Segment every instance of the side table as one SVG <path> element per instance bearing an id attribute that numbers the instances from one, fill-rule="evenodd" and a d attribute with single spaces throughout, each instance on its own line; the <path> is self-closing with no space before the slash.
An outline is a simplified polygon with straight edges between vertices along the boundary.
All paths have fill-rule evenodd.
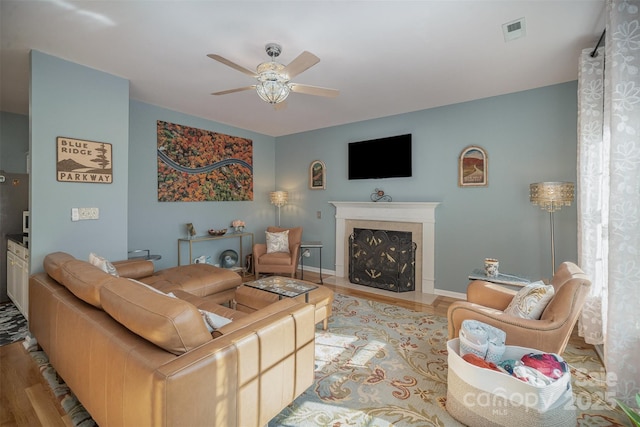
<path id="1" fill-rule="evenodd" d="M 483 269 L 474 269 L 472 273 L 468 276 L 469 280 L 482 280 L 493 283 L 521 287 L 525 287 L 530 283 L 530 279 L 523 278 L 518 276 L 501 273 L 498 274 L 498 276 L 494 277 L 487 276 Z"/>
<path id="2" fill-rule="evenodd" d="M 301 258 L 300 262 L 301 270 L 301 280 L 304 280 L 304 258 L 303 254 L 305 249 L 319 249 L 319 257 L 320 265 L 319 269 L 320 275 L 320 284 L 323 284 L 322 271 L 322 251 L 323 245 L 321 241 L 302 241 L 300 245 L 301 253 Z"/>

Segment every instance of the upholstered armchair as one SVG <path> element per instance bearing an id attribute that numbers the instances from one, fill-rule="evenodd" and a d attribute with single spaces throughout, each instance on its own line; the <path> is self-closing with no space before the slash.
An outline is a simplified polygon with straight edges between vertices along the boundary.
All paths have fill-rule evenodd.
<path id="1" fill-rule="evenodd" d="M 267 228 L 267 233 L 279 233 L 288 230 L 288 252 L 269 252 L 266 243 L 262 243 L 254 244 L 253 251 L 254 272 L 257 280 L 262 273 L 287 274 L 294 278 L 297 270 L 300 252 L 300 247 L 302 236 L 303 227 L 285 228 L 272 226 Z"/>
<path id="2" fill-rule="evenodd" d="M 463 320 L 470 319 L 480 321 L 501 329 L 506 332 L 506 344 L 532 348 L 549 353 L 562 354 L 571 335 L 591 285 L 590 280 L 578 266 L 570 262 L 564 262 L 558 268 L 550 283 L 554 289 L 554 294 L 539 319 L 528 319 L 507 315 L 504 311 L 518 292 L 493 283 L 480 280 L 471 281 L 467 289 L 467 301 L 456 301 L 448 308 L 448 330 L 450 339 L 458 337 Z"/>

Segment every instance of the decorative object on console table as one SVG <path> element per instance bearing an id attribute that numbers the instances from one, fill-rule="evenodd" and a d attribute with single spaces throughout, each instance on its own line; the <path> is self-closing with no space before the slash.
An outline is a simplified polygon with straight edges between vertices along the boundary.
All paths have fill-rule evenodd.
<path id="1" fill-rule="evenodd" d="M 272 191 L 274 192 L 270 192 L 270 199 L 271 203 L 278 207 L 278 226 L 280 226 L 280 210 L 281 206 L 283 206 L 287 204 L 288 200 L 288 192 L 284 191 Z"/>
<path id="2" fill-rule="evenodd" d="M 459 178 L 458 185 L 462 187 L 468 187 L 488 186 L 488 157 L 485 150 L 478 146 L 469 146 L 463 149 L 459 157 Z"/>
<path id="3" fill-rule="evenodd" d="M 376 188 L 370 197 L 373 202 L 377 202 L 381 201 L 386 202 L 390 202 L 392 201 L 392 197 L 390 195 L 386 195 L 384 191 L 382 189 Z"/>
<path id="4" fill-rule="evenodd" d="M 188 238 L 192 238 L 196 236 L 196 232 L 195 228 L 192 223 L 188 223 L 186 224 L 187 230 L 187 236 Z"/>
<path id="5" fill-rule="evenodd" d="M 542 182 L 530 184 L 530 200 L 532 204 L 540 206 L 540 208 L 550 213 L 551 244 L 552 274 L 555 275 L 555 255 L 554 232 L 554 212 L 559 210 L 564 206 L 570 206 L 574 199 L 574 184 L 570 182 Z"/>
<path id="6" fill-rule="evenodd" d="M 218 230 L 214 229 L 210 229 L 208 230 L 208 234 L 212 236 L 222 236 L 226 234 L 227 233 L 227 229 L 225 227 L 224 229 L 220 229 Z"/>
<path id="7" fill-rule="evenodd" d="M 323 161 L 318 160 L 314 160 L 311 164 L 309 170 L 309 189 L 326 189 L 326 167 Z"/>
<path id="8" fill-rule="evenodd" d="M 236 233 L 243 232 L 245 228 L 245 223 L 243 220 L 237 219 L 233 221 L 232 220 L 231 226 L 234 227 L 234 230 Z"/>

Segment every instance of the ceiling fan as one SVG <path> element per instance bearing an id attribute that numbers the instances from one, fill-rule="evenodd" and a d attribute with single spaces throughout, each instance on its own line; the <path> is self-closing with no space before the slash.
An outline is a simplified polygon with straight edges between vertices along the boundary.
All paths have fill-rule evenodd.
<path id="1" fill-rule="evenodd" d="M 270 43 L 265 46 L 266 53 L 272 60 L 259 64 L 255 72 L 237 64 L 217 54 L 207 54 L 208 57 L 257 79 L 258 83 L 248 86 L 211 93 L 214 95 L 223 95 L 247 90 L 255 89 L 262 100 L 271 104 L 278 104 L 285 100 L 291 92 L 328 97 L 335 97 L 339 94 L 338 90 L 295 83 L 289 80 L 318 63 L 321 59 L 306 50 L 286 66 L 279 63 L 275 60 L 280 54 L 282 50 L 281 46 L 275 43 Z"/>

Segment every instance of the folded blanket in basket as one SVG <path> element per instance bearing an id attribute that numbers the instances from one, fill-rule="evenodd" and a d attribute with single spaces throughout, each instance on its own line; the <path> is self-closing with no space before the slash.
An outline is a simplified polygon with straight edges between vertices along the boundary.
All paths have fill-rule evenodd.
<path id="1" fill-rule="evenodd" d="M 497 363 L 500 361 L 505 350 L 506 333 L 502 330 L 479 321 L 473 320 L 464 320 L 461 325 L 460 338 L 460 352 L 462 356 L 469 353 L 474 354 L 490 362 Z"/>

